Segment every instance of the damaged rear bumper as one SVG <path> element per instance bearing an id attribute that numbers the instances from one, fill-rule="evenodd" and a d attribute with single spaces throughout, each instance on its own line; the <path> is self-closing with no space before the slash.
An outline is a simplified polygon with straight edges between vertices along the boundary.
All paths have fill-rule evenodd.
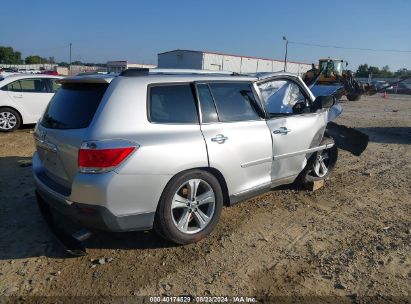
<path id="1" fill-rule="evenodd" d="M 87 254 L 84 242 L 87 239 L 91 236 L 91 232 L 86 229 L 82 229 L 73 234 L 69 233 L 58 224 L 52 210 L 39 193 L 40 192 L 36 191 L 36 197 L 38 206 L 42 216 L 51 231 L 56 239 L 69 254 L 76 256 L 83 256 Z"/>

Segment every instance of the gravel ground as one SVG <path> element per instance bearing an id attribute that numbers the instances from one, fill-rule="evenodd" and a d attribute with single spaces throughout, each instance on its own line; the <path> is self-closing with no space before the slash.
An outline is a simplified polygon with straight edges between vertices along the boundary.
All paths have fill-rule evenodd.
<path id="1" fill-rule="evenodd" d="M 151 232 L 117 234 L 99 233 L 92 238 L 88 247 L 88 257 L 69 258 L 51 236 L 40 216 L 35 201 L 30 162 L 34 148 L 30 126 L 11 134 L 0 134 L 0 295 L 18 296 L 29 300 L 33 296 L 129 296 L 144 295 L 251 296 L 258 300 L 305 301 L 334 302 L 338 300 L 349 302 L 391 301 L 395 303 L 411 301 L 411 164 L 411 97 L 402 96 L 386 99 L 376 96 L 364 98 L 358 102 L 343 102 L 344 112 L 337 122 L 360 130 L 370 135 L 370 143 L 365 153 L 358 158 L 342 150 L 335 171 L 323 188 L 313 192 L 298 189 L 292 186 L 282 187 L 248 201 L 223 210 L 221 221 L 212 235 L 199 243 L 187 246 L 175 246 L 164 241 Z"/>

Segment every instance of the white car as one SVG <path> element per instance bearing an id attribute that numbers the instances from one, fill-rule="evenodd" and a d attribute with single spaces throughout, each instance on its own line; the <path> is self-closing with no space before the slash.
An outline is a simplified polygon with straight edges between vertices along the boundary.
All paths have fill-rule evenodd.
<path id="1" fill-rule="evenodd" d="M 7 77 L 0 81 L 0 131 L 5 132 L 15 131 L 21 124 L 33 124 L 37 122 L 43 113 L 54 94 L 61 85 L 56 82 L 63 77 L 48 75 L 16 74 Z"/>
<path id="2" fill-rule="evenodd" d="M 17 74 L 22 73 L 17 70 L 9 68 L 0 68 L 0 77 L 4 78 L 9 76 L 12 75 L 13 75 Z"/>

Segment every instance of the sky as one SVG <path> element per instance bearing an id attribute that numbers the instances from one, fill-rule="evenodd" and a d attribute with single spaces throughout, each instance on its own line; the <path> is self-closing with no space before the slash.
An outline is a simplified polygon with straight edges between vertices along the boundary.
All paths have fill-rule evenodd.
<path id="1" fill-rule="evenodd" d="M 392 71 L 402 68 L 411 68 L 411 0 L 370 1 L 346 0 L 342 1 L 324 0 L 299 1 L 295 0 L 280 1 L 188 0 L 68 0 L 43 0 L 39 1 L 25 0 L 1 0 L 0 45 L 12 47 L 22 53 L 23 57 L 30 55 L 54 56 L 57 61 L 69 61 L 69 43 L 72 43 L 72 61 L 105 63 L 110 60 L 127 60 L 131 62 L 157 64 L 157 53 L 177 49 L 205 50 L 249 56 L 283 59 L 285 46 L 282 37 L 286 36 L 289 41 L 288 60 L 310 63 L 317 62 L 319 58 L 332 57 L 347 60 L 351 69 L 355 70 L 359 64 L 365 63 L 380 67 L 388 65 Z M 406 51 L 400 52 L 363 51 L 301 45 L 293 42 L 353 48 L 390 49 Z"/>

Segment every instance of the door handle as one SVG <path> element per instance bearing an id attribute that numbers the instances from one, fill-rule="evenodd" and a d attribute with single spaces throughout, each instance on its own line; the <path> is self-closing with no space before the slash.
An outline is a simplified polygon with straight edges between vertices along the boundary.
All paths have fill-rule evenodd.
<path id="1" fill-rule="evenodd" d="M 220 144 L 224 143 L 228 138 L 227 136 L 226 138 L 223 134 L 219 134 L 217 135 L 213 138 L 211 138 L 212 143 L 213 142 L 216 142 Z"/>
<path id="2" fill-rule="evenodd" d="M 13 95 L 14 98 L 23 98 L 23 95 Z"/>
<path id="3" fill-rule="evenodd" d="M 287 135 L 290 131 L 291 133 L 291 130 L 286 128 L 287 127 L 281 127 L 278 129 L 273 131 L 274 134 L 282 134 Z"/>

